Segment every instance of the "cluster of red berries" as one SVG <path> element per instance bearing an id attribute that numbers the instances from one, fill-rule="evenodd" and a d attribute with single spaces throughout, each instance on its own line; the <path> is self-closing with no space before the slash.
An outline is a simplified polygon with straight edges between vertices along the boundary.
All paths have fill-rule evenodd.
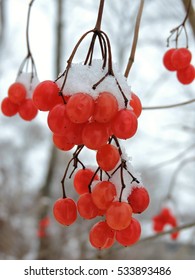
<path id="1" fill-rule="evenodd" d="M 89 220 L 99 217 L 104 217 L 104 219 L 96 223 L 91 229 L 89 235 L 89 239 L 92 246 L 99 249 L 108 248 L 112 246 L 115 240 L 125 246 L 130 246 L 139 240 L 141 233 L 141 227 L 138 221 L 131 215 L 135 213 L 141 213 L 148 207 L 149 201 L 149 195 L 147 191 L 129 171 L 131 178 L 130 183 L 128 178 L 128 190 L 126 195 L 122 196 L 122 191 L 124 187 L 123 176 L 123 169 L 128 173 L 126 163 L 118 139 L 124 140 L 133 137 L 137 131 L 138 123 L 138 118 L 142 112 L 142 107 L 139 97 L 134 93 L 129 94 L 129 100 L 127 105 L 122 107 L 119 103 L 117 98 L 109 91 L 101 91 L 96 95 L 85 92 L 66 93 L 63 88 L 63 93 L 58 84 L 58 83 L 48 80 L 38 84 L 33 93 L 32 99 L 37 109 L 48 112 L 47 118 L 48 126 L 52 133 L 54 145 L 61 150 L 68 151 L 76 145 L 79 152 L 84 147 L 96 152 L 96 160 L 98 167 L 96 171 L 86 167 L 82 164 L 83 168 L 78 170 L 75 174 L 73 182 L 75 190 L 79 196 L 77 202 L 64 194 L 54 203 L 53 210 L 54 217 L 59 223 L 67 226 L 72 224 L 76 221 L 78 214 L 83 218 Z M 121 178 L 121 185 L 114 179 L 114 175 Z M 81 164 L 77 156 L 72 158 Z M 116 146 L 110 142 L 115 141 Z"/>
<path id="2" fill-rule="evenodd" d="M 90 230 L 89 235 L 89 239 L 92 246 L 99 249 L 103 249 L 111 247 L 114 244 L 115 240 L 123 246 L 129 246 L 135 243 L 139 240 L 141 233 L 141 227 L 139 221 L 131 216 L 134 214 L 141 213 L 149 206 L 149 196 L 147 191 L 144 187 L 138 186 L 133 187 L 126 201 L 119 201 L 116 199 L 117 195 L 116 185 L 109 181 L 101 181 L 97 175 L 91 169 L 87 168 L 78 170 L 74 177 L 74 187 L 79 196 L 77 202 L 70 198 L 61 198 L 56 201 L 53 208 L 54 218 L 60 223 L 67 226 L 75 222 L 77 218 L 77 212 L 83 218 L 89 220 L 96 218 L 100 215 L 101 221 L 95 223 Z M 90 192 L 88 187 L 90 184 L 93 181 L 92 187 Z"/>
<path id="3" fill-rule="evenodd" d="M 163 63 L 166 69 L 170 71 L 176 71 L 177 78 L 179 82 L 185 85 L 189 84 L 193 82 L 195 78 L 195 67 L 191 64 L 192 56 L 191 52 L 189 49 L 185 48 L 172 48 L 167 51 L 166 52 L 163 57 Z"/>
<path id="4" fill-rule="evenodd" d="M 138 97 L 134 94 L 132 94 L 132 98 L 129 105 L 136 109 L 118 109 L 118 103 L 116 98 L 111 92 L 101 92 L 95 100 L 89 93 L 79 92 L 72 95 L 64 94 L 61 97 L 59 94 L 60 90 L 56 82 L 48 81 L 42 81 L 35 89 L 33 96 L 33 102 L 38 109 L 42 111 L 49 111 L 47 120 L 49 128 L 53 134 L 53 141 L 56 147 L 62 150 L 68 151 L 76 145 L 83 145 L 92 150 L 98 150 L 98 154 L 97 157 L 100 164 L 101 159 L 107 155 L 113 155 L 109 162 L 113 164 L 108 167 L 110 171 L 118 161 L 119 157 L 118 150 L 112 145 L 107 143 L 110 136 L 114 134 L 118 139 L 126 139 L 131 137 L 136 133 L 137 127 L 137 119 L 141 112 L 141 103 Z M 108 163 L 108 158 L 104 160 Z"/>
<path id="5" fill-rule="evenodd" d="M 18 113 L 21 118 L 26 121 L 30 121 L 35 118 L 38 112 L 38 110 L 35 106 L 33 102 L 31 96 L 30 98 L 28 90 L 26 87 L 23 83 L 17 81 L 12 84 L 11 85 L 8 90 L 8 96 L 3 99 L 1 105 L 1 109 L 3 114 L 8 117 L 12 117 Z"/>
<path id="6" fill-rule="evenodd" d="M 155 232 L 162 232 L 164 230 L 165 226 L 169 225 L 169 226 L 173 227 L 177 227 L 177 220 L 175 216 L 174 216 L 169 208 L 165 207 L 164 207 L 159 214 L 153 217 L 153 228 Z M 177 239 L 179 235 L 179 233 L 178 231 L 176 232 L 171 233 L 171 238 L 173 239 Z"/>

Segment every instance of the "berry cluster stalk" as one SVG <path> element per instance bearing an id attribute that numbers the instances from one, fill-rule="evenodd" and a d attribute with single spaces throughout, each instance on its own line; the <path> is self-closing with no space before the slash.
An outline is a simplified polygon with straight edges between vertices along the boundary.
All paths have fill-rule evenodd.
<path id="1" fill-rule="evenodd" d="M 27 50 L 27 54 L 23 61 L 22 62 L 19 69 L 18 74 L 17 76 L 21 76 L 20 75 L 23 71 L 23 70 L 26 65 L 26 71 L 28 70 L 29 62 L 31 65 L 31 71 L 29 72 L 33 73 L 31 75 L 31 81 L 35 75 L 36 76 L 37 76 L 37 72 L 33 56 L 30 48 L 29 31 L 30 20 L 31 10 L 32 6 L 35 1 L 36 0 L 32 0 L 29 4 L 28 9 L 27 19 L 26 30 L 26 38 Z"/>
<path id="2" fill-rule="evenodd" d="M 176 27 L 171 30 L 170 33 L 171 33 L 169 37 L 167 39 L 167 47 L 169 47 L 170 40 L 175 34 L 175 39 L 174 39 L 176 46 L 177 49 L 178 45 L 178 41 L 179 37 L 184 29 L 186 40 L 186 48 L 188 48 L 188 36 L 186 28 L 186 23 L 190 12 L 191 4 L 191 0 L 189 0 L 187 11 L 184 19 L 181 24 L 180 24 Z"/>

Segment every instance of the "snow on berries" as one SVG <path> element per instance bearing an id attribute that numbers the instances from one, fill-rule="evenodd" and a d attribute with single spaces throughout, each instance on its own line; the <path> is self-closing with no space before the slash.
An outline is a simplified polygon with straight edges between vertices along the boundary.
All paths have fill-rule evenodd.
<path id="1" fill-rule="evenodd" d="M 65 152 L 72 152 L 72 156 L 67 164 L 61 181 L 62 189 L 62 196 L 53 203 L 53 216 L 60 225 L 69 226 L 76 222 L 78 215 L 85 220 L 97 220 L 89 232 L 89 241 L 92 247 L 99 249 L 109 248 L 116 242 L 124 246 L 130 246 L 139 240 L 141 233 L 141 226 L 138 220 L 134 218 L 135 214 L 141 213 L 146 210 L 149 204 L 149 195 L 141 180 L 140 174 L 135 172 L 130 159 L 122 145 L 127 140 L 135 136 L 138 128 L 138 120 L 142 111 L 142 105 L 138 96 L 131 92 L 131 88 L 127 82 L 127 77 L 120 73 L 117 65 L 113 63 L 111 46 L 108 36 L 100 28 L 102 10 L 99 14 L 95 28 L 85 33 L 76 44 L 69 58 L 65 69 L 54 81 L 50 80 L 38 81 L 34 60 L 31 53 L 27 35 L 27 55 L 21 65 L 16 83 L 10 86 L 8 95 L 2 103 L 2 110 L 5 115 L 12 116 L 18 113 L 22 119 L 29 121 L 34 118 L 39 110 L 47 113 L 47 123 L 53 143 L 57 148 Z M 73 59 L 81 42 L 91 33 L 93 34 L 85 60 L 79 63 L 73 63 Z M 83 150 L 90 151 L 94 154 L 95 166 L 87 166 L 80 156 Z M 66 179 L 72 179 L 72 185 L 77 195 L 77 201 L 68 196 L 65 184 Z M 102 59 L 94 59 L 94 48 L 97 37 Z M 33 71 L 30 76 L 24 70 L 24 66 L 30 63 Z"/>

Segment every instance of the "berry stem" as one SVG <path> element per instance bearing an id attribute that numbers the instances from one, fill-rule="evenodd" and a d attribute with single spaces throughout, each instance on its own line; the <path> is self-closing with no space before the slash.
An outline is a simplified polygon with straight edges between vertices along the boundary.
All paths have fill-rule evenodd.
<path id="1" fill-rule="evenodd" d="M 91 193 L 91 185 L 95 177 L 100 170 L 101 170 L 99 166 L 94 173 L 88 186 L 89 193 Z M 102 176 L 102 175 L 101 174 L 101 176 Z"/>
<path id="2" fill-rule="evenodd" d="M 66 196 L 65 187 L 65 179 L 66 179 L 69 168 L 72 161 L 74 161 L 73 166 L 74 167 L 70 175 L 69 174 L 69 179 L 70 179 L 74 172 L 77 168 L 78 167 L 78 163 L 80 163 L 82 166 L 84 170 L 85 168 L 85 167 L 83 163 L 78 159 L 78 157 L 84 146 L 85 145 L 79 145 L 73 154 L 72 158 L 70 160 L 67 165 L 65 170 L 64 175 L 61 181 L 62 186 L 63 198 L 64 198 L 68 197 Z"/>
<path id="3" fill-rule="evenodd" d="M 175 33 L 176 35 L 174 40 L 176 44 L 176 48 L 178 48 L 178 41 L 180 34 L 181 36 L 182 30 L 184 30 L 186 39 L 186 48 L 188 48 L 188 36 L 187 32 L 186 27 L 185 25 L 189 15 L 191 6 L 191 0 L 189 0 L 189 1 L 185 17 L 184 18 L 184 19 L 181 24 L 180 24 L 176 27 L 171 30 L 170 33 L 171 33 L 169 37 L 167 39 L 167 47 L 169 47 L 169 42 L 171 38 Z"/>
<path id="4" fill-rule="evenodd" d="M 121 161 L 120 170 L 121 184 L 122 185 L 119 198 L 119 202 L 121 202 L 123 190 L 126 188 L 125 181 L 124 183 L 123 169 L 126 165 L 126 161 L 122 159 Z"/>
<path id="5" fill-rule="evenodd" d="M 30 20 L 31 10 L 32 6 L 35 1 L 36 0 L 32 0 L 29 4 L 28 9 L 27 19 L 26 28 L 26 38 L 27 50 L 27 54 L 23 61 L 22 62 L 19 68 L 18 74 L 17 77 L 21 74 L 25 66 L 26 66 L 26 73 L 28 70 L 29 60 L 31 64 L 31 74 L 32 72 L 31 78 L 31 82 L 34 76 L 37 76 L 37 72 L 33 56 L 30 48 L 29 31 Z"/>
<path id="6" fill-rule="evenodd" d="M 96 30 L 100 31 L 101 29 L 101 25 L 103 12 L 105 0 L 100 0 L 99 10 L 98 11 L 98 15 L 95 27 L 95 31 Z"/>

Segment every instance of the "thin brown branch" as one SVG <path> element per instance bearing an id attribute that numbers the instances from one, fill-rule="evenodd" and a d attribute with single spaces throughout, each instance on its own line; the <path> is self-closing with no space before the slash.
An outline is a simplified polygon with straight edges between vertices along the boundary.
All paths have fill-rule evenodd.
<path id="1" fill-rule="evenodd" d="M 168 105 L 160 106 L 151 106 L 149 107 L 145 106 L 147 107 L 142 107 L 143 110 L 151 110 L 164 109 L 173 108 L 182 106 L 193 103 L 194 101 L 195 103 L 195 99 L 191 99 L 191 100 L 180 103 Z"/>
<path id="2" fill-rule="evenodd" d="M 166 235 L 171 234 L 175 232 L 187 229 L 194 227 L 195 227 L 195 221 L 191 223 L 190 223 L 175 227 L 169 230 L 164 231 L 150 236 L 140 239 L 140 241 L 134 245 L 139 244 L 143 242 L 152 241 L 158 238 Z"/>
<path id="3" fill-rule="evenodd" d="M 167 198 L 169 199 L 169 197 L 170 199 L 173 191 L 174 185 L 175 187 L 175 182 L 179 173 L 181 170 L 183 168 L 189 163 L 193 161 L 195 161 L 195 157 L 189 157 L 189 158 L 182 160 L 175 171 L 171 179 L 169 186 L 169 191 L 166 197 Z"/>
<path id="4" fill-rule="evenodd" d="M 134 31 L 134 35 L 133 42 L 130 55 L 127 66 L 125 72 L 124 76 L 127 78 L 128 78 L 131 68 L 135 58 L 135 54 L 137 45 L 138 38 L 140 25 L 143 9 L 144 4 L 144 0 L 140 0 L 140 5 L 136 20 L 135 28 Z"/>
<path id="5" fill-rule="evenodd" d="M 100 0 L 100 2 L 98 14 L 97 21 L 95 27 L 96 30 L 100 31 L 101 29 L 102 16 L 103 14 L 104 4 L 105 0 Z"/>
<path id="6" fill-rule="evenodd" d="M 156 164 L 153 166 L 148 167 L 146 170 L 157 169 L 161 168 L 170 164 L 176 161 L 181 159 L 182 157 L 186 156 L 186 155 L 190 150 L 194 149 L 195 145 L 194 143 L 193 145 L 191 145 L 181 152 L 177 154 L 177 155 L 172 158 Z"/>
<path id="7" fill-rule="evenodd" d="M 189 4 L 189 0 L 182 0 L 182 2 L 188 15 L 189 22 L 191 26 L 194 36 L 195 38 L 195 10 L 193 6 L 192 7 L 192 3 Z"/>

